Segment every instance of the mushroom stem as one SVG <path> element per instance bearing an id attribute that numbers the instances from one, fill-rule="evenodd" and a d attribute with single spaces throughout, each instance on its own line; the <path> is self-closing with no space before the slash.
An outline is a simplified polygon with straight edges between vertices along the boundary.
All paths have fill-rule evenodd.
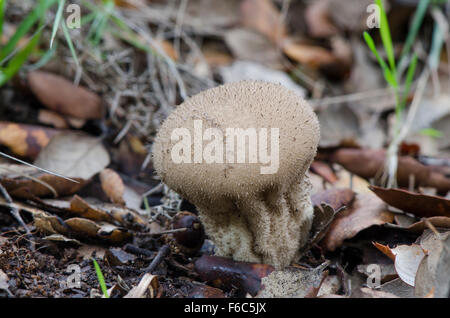
<path id="1" fill-rule="evenodd" d="M 230 206 L 230 199 L 216 201 L 207 206 L 199 206 L 199 216 L 207 232 L 211 233 L 211 237 L 217 248 L 216 255 L 228 257 L 232 257 L 237 260 L 248 261 L 271 264 L 278 268 L 282 268 L 286 266 L 299 255 L 299 249 L 306 243 L 312 222 L 313 210 L 310 198 L 311 184 L 306 174 L 301 182 L 293 185 L 290 189 L 282 191 L 270 191 L 266 196 L 262 195 L 255 197 L 237 200 L 241 205 Z"/>

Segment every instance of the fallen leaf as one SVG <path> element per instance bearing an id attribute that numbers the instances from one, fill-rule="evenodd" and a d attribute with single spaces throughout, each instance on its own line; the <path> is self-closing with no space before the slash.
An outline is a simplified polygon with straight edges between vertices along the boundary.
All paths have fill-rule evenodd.
<path id="1" fill-rule="evenodd" d="M 101 100 L 98 96 L 84 87 L 76 86 L 61 76 L 41 71 L 28 72 L 28 82 L 31 89 L 40 101 L 43 104 L 50 109 L 59 113 L 83 119 L 101 119 L 103 110 Z"/>
<path id="2" fill-rule="evenodd" d="M 326 181 L 331 184 L 335 183 L 338 179 L 337 177 L 329 165 L 323 162 L 319 161 L 314 161 L 311 163 L 310 170 L 313 172 L 319 175 Z"/>
<path id="3" fill-rule="evenodd" d="M 236 59 L 252 61 L 260 63 L 272 69 L 283 69 L 283 66 L 281 62 L 281 55 L 278 48 L 271 43 L 266 37 L 254 31 L 241 28 L 239 29 L 233 29 L 226 32 L 224 36 L 224 40 Z"/>
<path id="4" fill-rule="evenodd" d="M 83 244 L 79 241 L 75 239 L 72 239 L 60 234 L 53 234 L 51 235 L 46 236 L 42 239 L 44 239 L 48 241 L 58 242 L 69 243 L 79 246 Z"/>
<path id="5" fill-rule="evenodd" d="M 426 222 L 427 221 L 433 225 L 433 226 L 439 230 L 442 229 L 450 229 L 450 217 L 445 217 L 438 216 L 434 217 L 431 217 L 412 224 L 405 228 L 408 230 L 415 233 L 420 233 L 424 232 L 424 230 L 428 229 L 428 226 Z"/>
<path id="6" fill-rule="evenodd" d="M 254 30 L 264 35 L 274 43 L 277 43 L 285 37 L 287 32 L 280 13 L 278 9 L 271 0 L 243 0 L 241 4 L 241 24 L 246 27 Z"/>
<path id="7" fill-rule="evenodd" d="M 26 199 L 30 199 L 36 197 L 40 198 L 45 197 L 59 197 L 73 194 L 80 190 L 86 183 L 86 181 L 80 178 L 74 178 L 79 182 L 76 183 L 57 176 L 41 172 L 37 169 L 22 165 L 0 165 L 0 180 L 2 184 L 12 197 Z"/>
<path id="8" fill-rule="evenodd" d="M 153 275 L 149 273 L 146 273 L 142 278 L 138 285 L 132 288 L 127 295 L 124 296 L 124 298 L 155 298 L 157 291 L 159 288 L 159 283 L 156 275 Z"/>
<path id="9" fill-rule="evenodd" d="M 125 204 L 124 197 L 125 187 L 121 177 L 118 173 L 111 169 L 107 168 L 100 172 L 100 179 L 103 191 L 104 191 L 111 201 L 111 202 L 123 205 Z"/>
<path id="10" fill-rule="evenodd" d="M 32 125 L 12 123 L 10 122 L 0 122 L 0 144 L 9 148 L 13 154 L 21 157 L 25 157 L 34 160 L 43 148 L 50 142 L 51 138 L 61 132 L 60 130 L 44 127 Z"/>
<path id="11" fill-rule="evenodd" d="M 189 0 L 187 6 L 184 20 L 183 18 L 184 25 L 193 28 L 195 32 L 203 34 L 211 33 L 215 34 L 222 31 L 225 28 L 239 23 L 239 11 L 241 0 L 214 1 L 206 0 Z M 179 9 L 175 6 L 174 15 L 178 14 Z M 167 11 L 166 4 L 163 9 Z"/>
<path id="12" fill-rule="evenodd" d="M 283 52 L 291 59 L 295 61 L 308 66 L 312 68 L 317 69 L 321 67 L 326 67 L 332 64 L 335 64 L 339 62 L 335 55 L 330 51 L 322 47 L 314 45 L 309 44 L 299 43 L 295 41 L 290 39 L 286 39 L 282 45 Z"/>
<path id="13" fill-rule="evenodd" d="M 415 275 L 415 295 L 419 297 L 426 297 L 432 293 L 432 297 L 443 298 L 447 298 L 450 293 L 450 252 L 450 232 L 441 233 L 439 238 L 432 231 L 427 231 L 422 236 L 420 240 L 420 245 L 427 251 L 427 255 L 422 260 Z"/>
<path id="14" fill-rule="evenodd" d="M 386 153 L 385 150 L 361 149 L 347 149 L 343 148 L 336 151 L 328 158 L 332 161 L 339 164 L 349 171 L 369 180 L 376 177 L 383 170 Z M 450 179 L 439 173 L 434 172 L 431 168 L 422 164 L 413 158 L 406 156 L 400 156 L 398 160 L 397 181 L 400 187 L 409 188 L 411 174 L 414 177 L 415 187 L 435 187 L 439 192 L 446 193 L 450 190 Z"/>
<path id="15" fill-rule="evenodd" d="M 339 146 L 346 143 L 352 142 L 353 144 L 357 144 L 358 139 L 361 134 L 360 123 L 357 115 L 350 107 L 340 104 L 335 105 L 331 105 L 324 110 L 317 113 L 321 129 L 321 139 L 319 143 L 319 147 L 332 147 Z"/>
<path id="16" fill-rule="evenodd" d="M 104 223 L 97 223 L 91 220 L 86 219 L 82 218 L 72 218 L 64 221 L 70 228 L 74 232 L 83 237 L 86 236 L 97 239 L 101 240 L 105 240 L 114 243 L 118 243 L 123 242 L 129 239 L 133 235 L 128 230 L 110 224 Z"/>
<path id="17" fill-rule="evenodd" d="M 381 225 L 387 223 L 393 222 L 394 218 L 393 213 L 387 211 L 386 204 L 374 195 L 367 193 L 357 195 L 352 206 L 338 214 L 333 221 L 329 230 L 320 244 L 326 249 L 333 252 L 337 247 L 341 246 L 344 240 L 352 238 L 361 231 L 373 225 Z"/>
<path id="18" fill-rule="evenodd" d="M 393 261 L 395 261 L 395 254 L 394 254 L 389 246 L 385 245 L 375 242 L 373 242 L 374 246 L 379 250 Z"/>
<path id="19" fill-rule="evenodd" d="M 196 272 L 197 272 L 202 280 L 210 282 L 216 287 L 221 288 L 230 289 L 233 287 L 240 289 L 244 295 L 248 293 L 254 296 L 257 294 L 261 286 L 261 279 L 275 270 L 271 265 L 235 261 L 229 258 L 214 256 L 202 255 L 194 264 Z"/>
<path id="20" fill-rule="evenodd" d="M 319 1 L 315 1 L 309 4 L 305 11 L 305 20 L 308 26 L 309 34 L 313 37 L 322 38 L 326 38 L 337 34 L 338 30 L 331 20 L 329 14 L 329 0 L 321 0 Z"/>
<path id="21" fill-rule="evenodd" d="M 93 207 L 80 197 L 76 195 L 70 200 L 70 206 L 69 211 L 74 213 L 78 216 L 89 219 L 94 221 L 98 221 L 113 222 L 114 220 L 112 216 L 104 210 L 98 209 Z"/>
<path id="22" fill-rule="evenodd" d="M 373 0 L 329 0 L 329 12 L 331 19 L 336 26 L 340 29 L 360 34 L 367 29 L 367 21 L 369 15 L 368 8 L 369 5 L 374 3 Z"/>
<path id="23" fill-rule="evenodd" d="M 52 126 L 59 129 L 65 129 L 69 128 L 68 124 L 65 119 L 64 117 L 57 113 L 46 109 L 40 109 L 39 112 L 38 117 L 38 121 L 43 124 Z"/>
<path id="24" fill-rule="evenodd" d="M 388 189 L 375 186 L 370 186 L 370 188 L 377 196 L 390 205 L 399 209 L 413 214 L 419 217 L 428 217 L 439 216 L 450 217 L 450 201 L 442 197 L 421 194 L 399 189 Z"/>
<path id="25" fill-rule="evenodd" d="M 355 197 L 355 193 L 349 189 L 341 189 L 334 188 L 328 189 L 314 194 L 310 197 L 314 206 L 320 206 L 320 204 L 325 203 L 331 206 L 335 210 L 339 210 L 343 207 L 349 207 L 352 203 Z"/>
<path id="26" fill-rule="evenodd" d="M 68 133 L 62 133 L 54 137 L 47 146 L 40 153 L 35 162 L 37 166 L 63 175 L 68 177 L 79 178 L 87 180 L 105 168 L 110 163 L 110 158 L 108 153 L 102 144 L 101 139 L 92 137 L 83 133 L 66 132 Z"/>
<path id="27" fill-rule="evenodd" d="M 393 294 L 401 298 L 415 298 L 414 292 L 414 288 L 411 286 L 402 281 L 399 277 L 395 279 L 385 283 L 380 286 L 380 291 L 381 291 Z"/>
<path id="28" fill-rule="evenodd" d="M 408 245 L 398 245 L 397 247 L 393 248 L 379 244 L 375 244 L 376 247 L 386 255 L 392 259 L 394 256 L 394 263 L 395 269 L 400 279 L 409 285 L 414 287 L 416 274 L 420 263 L 427 253 L 424 250 L 421 246 L 416 244 Z"/>

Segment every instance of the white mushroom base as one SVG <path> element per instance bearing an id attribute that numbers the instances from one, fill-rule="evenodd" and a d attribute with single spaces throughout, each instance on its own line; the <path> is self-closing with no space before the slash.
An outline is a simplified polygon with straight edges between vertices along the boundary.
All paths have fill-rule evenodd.
<path id="1" fill-rule="evenodd" d="M 268 189 L 265 194 L 241 197 L 237 200 L 231 200 L 227 198 L 210 202 L 209 206 L 197 206 L 200 218 L 206 231 L 216 246 L 216 255 L 234 258 L 233 260 L 270 264 L 279 269 L 287 266 L 298 258 L 300 248 L 304 246 L 308 239 L 313 219 L 313 208 L 310 197 L 311 184 L 306 173 L 300 183 L 296 183 L 289 189 L 279 192 Z"/>

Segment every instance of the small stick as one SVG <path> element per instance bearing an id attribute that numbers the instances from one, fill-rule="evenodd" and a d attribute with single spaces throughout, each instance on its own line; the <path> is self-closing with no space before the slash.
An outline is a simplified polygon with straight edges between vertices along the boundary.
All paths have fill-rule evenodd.
<path id="1" fill-rule="evenodd" d="M 155 236 L 159 235 L 175 233 L 179 232 L 183 232 L 187 230 L 187 228 L 176 228 L 178 229 L 173 229 L 159 232 L 155 233 L 137 233 L 136 235 L 141 237 L 150 236 Z"/>
<path id="2" fill-rule="evenodd" d="M 32 240 L 32 235 L 28 227 L 20 215 L 19 209 L 15 206 L 13 201 L 11 197 L 7 191 L 0 182 L 0 191 L 5 199 L 10 209 L 11 214 L 16 220 L 19 224 L 19 225 L 23 227 L 26 233 L 26 235 L 30 242 L 30 247 L 33 251 L 34 249 L 34 244 Z"/>
<path id="3" fill-rule="evenodd" d="M 155 257 L 152 261 L 150 265 L 145 269 L 145 273 L 149 273 L 151 274 L 156 268 L 170 252 L 170 249 L 168 245 L 163 245 L 160 249 Z"/>
<path id="4" fill-rule="evenodd" d="M 136 255 L 143 255 L 148 257 L 152 257 L 154 254 L 154 253 L 146 249 L 140 248 L 131 244 L 126 244 L 124 248 L 125 251 Z"/>

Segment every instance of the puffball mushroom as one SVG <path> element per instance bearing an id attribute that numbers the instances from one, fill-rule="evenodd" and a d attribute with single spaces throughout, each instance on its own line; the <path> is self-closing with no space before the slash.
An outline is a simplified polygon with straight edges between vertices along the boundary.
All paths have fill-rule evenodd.
<path id="1" fill-rule="evenodd" d="M 315 155 L 320 136 L 319 124 L 316 115 L 304 99 L 281 85 L 259 81 L 242 81 L 227 84 L 204 91 L 190 98 L 176 108 L 160 127 L 154 143 L 153 152 L 154 167 L 164 183 L 196 206 L 206 232 L 216 246 L 216 255 L 230 257 L 236 260 L 270 264 L 279 269 L 288 265 L 298 257 L 300 248 L 305 245 L 312 223 L 313 209 L 310 197 L 311 186 L 307 171 Z"/>

